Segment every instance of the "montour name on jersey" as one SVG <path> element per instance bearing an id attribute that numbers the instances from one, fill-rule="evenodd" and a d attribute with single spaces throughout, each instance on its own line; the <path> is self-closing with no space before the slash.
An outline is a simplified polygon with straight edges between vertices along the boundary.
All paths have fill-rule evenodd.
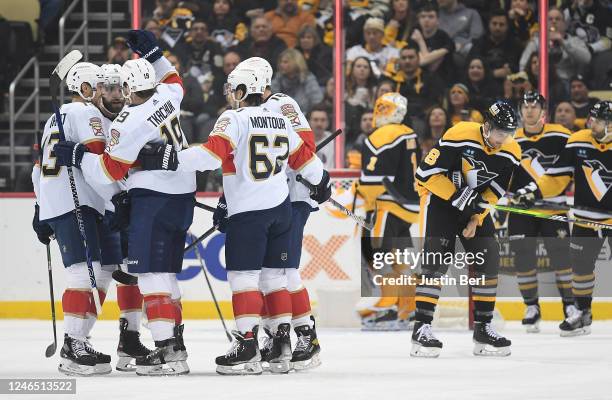
<path id="1" fill-rule="evenodd" d="M 175 111 L 175 109 L 170 100 L 169 100 L 160 107 L 149 117 L 146 119 L 150 122 L 156 127 L 158 126 Z"/>
<path id="2" fill-rule="evenodd" d="M 263 117 L 264 116 L 252 116 L 248 119 L 250 119 L 251 126 L 255 128 L 272 129 L 286 129 L 284 119 L 267 116 Z"/>

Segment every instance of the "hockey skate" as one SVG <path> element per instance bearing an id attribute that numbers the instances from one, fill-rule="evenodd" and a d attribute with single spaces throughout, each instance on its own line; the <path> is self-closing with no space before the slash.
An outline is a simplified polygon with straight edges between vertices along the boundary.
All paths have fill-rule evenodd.
<path id="1" fill-rule="evenodd" d="M 64 337 L 64 343 L 60 352 L 61 360 L 57 370 L 67 375 L 74 376 L 91 376 L 97 374 L 95 369 L 97 360 L 96 356 L 88 352 L 85 347 L 85 342 L 80 340 L 74 339 L 65 334 Z"/>
<path id="2" fill-rule="evenodd" d="M 269 357 L 269 364 L 270 372 L 275 373 L 288 373 L 291 368 L 291 361 L 292 357 L 290 335 L 290 323 L 281 323 L 278 327 L 276 332 L 273 337 L 272 348 Z"/>
<path id="3" fill-rule="evenodd" d="M 157 376 L 180 375 L 189 373 L 189 368 L 187 362 L 187 354 L 183 339 L 183 324 L 174 328 L 175 337 L 164 340 L 155 342 L 156 348 L 141 359 L 136 359 L 136 374 L 144 376 Z"/>
<path id="4" fill-rule="evenodd" d="M 144 359 L 145 356 L 151 352 L 151 351 L 142 344 L 140 340 L 140 332 L 127 330 L 128 324 L 127 320 L 124 318 L 120 318 L 119 322 L 120 328 L 120 337 L 117 349 L 117 354 L 119 358 L 116 367 L 117 371 L 128 372 L 136 372 L 136 361 Z"/>
<path id="5" fill-rule="evenodd" d="M 110 364 L 111 360 L 111 356 L 100 352 L 94 349 L 88 339 L 84 343 L 85 348 L 87 352 L 95 356 L 96 358 L 95 372 L 100 375 L 104 374 L 108 374 L 113 370 Z"/>
<path id="6" fill-rule="evenodd" d="M 591 333 L 592 314 L 590 309 L 586 310 L 579 310 L 575 305 L 570 305 L 566 308 L 567 318 L 559 325 L 560 331 L 560 336 L 565 337 L 570 337 L 583 335 L 587 335 Z"/>
<path id="7" fill-rule="evenodd" d="M 315 329 L 307 325 L 294 328 L 297 336 L 297 342 L 291 358 L 291 364 L 296 371 L 314 368 L 320 365 L 321 363 L 319 356 L 320 350 L 320 346 Z"/>
<path id="8" fill-rule="evenodd" d="M 257 343 L 256 337 L 253 332 L 247 332 L 243 334 L 237 331 L 231 331 L 235 339 L 232 343 L 231 347 L 225 355 L 217 357 L 215 361 L 217 365 L 216 373 L 223 375 L 258 375 L 262 374 L 262 368 L 260 362 L 261 358 Z"/>
<path id="9" fill-rule="evenodd" d="M 397 319 L 398 315 L 396 309 L 387 309 L 385 310 L 378 311 L 371 315 L 362 319 L 362 331 L 394 331 L 398 330 L 398 326 Z"/>
<path id="10" fill-rule="evenodd" d="M 262 344 L 260 348 L 261 362 L 261 366 L 264 371 L 269 371 L 270 367 L 269 366 L 269 362 L 272 349 L 273 345 L 273 336 L 271 332 L 268 328 L 264 327 L 264 331 L 266 335 L 262 340 Z M 256 330 L 254 328 L 254 333 Z"/>
<path id="11" fill-rule="evenodd" d="M 430 325 L 419 321 L 417 321 L 414 326 L 412 337 L 412 346 L 410 355 L 414 357 L 418 357 L 433 358 L 438 357 L 443 346 L 443 344 L 434 336 Z"/>
<path id="12" fill-rule="evenodd" d="M 509 356 L 511 353 L 511 341 L 500 335 L 492 329 L 491 323 L 479 322 L 474 322 L 474 327 L 473 340 L 475 345 L 474 347 L 473 354 L 477 356 Z"/>
<path id="13" fill-rule="evenodd" d="M 540 331 L 539 325 L 541 318 L 540 306 L 536 304 L 537 305 L 529 305 L 527 306 L 524 319 L 522 320 L 522 324 L 526 329 L 526 333 L 539 333 Z"/>
<path id="14" fill-rule="evenodd" d="M 397 322 L 397 329 L 400 331 L 409 331 L 413 330 L 415 322 L 415 313 L 413 312 L 405 319 L 398 319 Z"/>

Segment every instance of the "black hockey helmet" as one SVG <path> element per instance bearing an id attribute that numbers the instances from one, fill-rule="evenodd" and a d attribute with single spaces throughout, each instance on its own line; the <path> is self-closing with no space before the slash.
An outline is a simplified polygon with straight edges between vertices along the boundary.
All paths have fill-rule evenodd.
<path id="1" fill-rule="evenodd" d="M 521 101 L 521 104 L 536 104 L 534 103 L 540 104 L 540 106 L 544 109 L 546 105 L 546 101 L 545 97 L 538 92 L 536 91 L 528 91 L 523 94 Z"/>
<path id="2" fill-rule="evenodd" d="M 588 115 L 592 118 L 599 119 L 607 121 L 612 121 L 612 101 L 605 100 L 597 102 L 590 110 Z"/>
<path id="3" fill-rule="evenodd" d="M 518 127 L 518 120 L 514 109 L 506 102 L 498 100 L 489 107 L 485 113 L 485 118 L 487 122 L 489 122 L 492 128 L 508 131 L 515 131 Z"/>

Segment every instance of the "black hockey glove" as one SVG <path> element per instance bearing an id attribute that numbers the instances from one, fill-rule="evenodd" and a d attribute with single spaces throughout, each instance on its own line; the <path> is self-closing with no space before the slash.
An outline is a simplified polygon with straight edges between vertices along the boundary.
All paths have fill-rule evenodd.
<path id="1" fill-rule="evenodd" d="M 229 218 L 228 220 L 227 202 L 224 195 L 222 195 L 219 200 L 217 207 L 213 214 L 213 224 L 218 226 L 217 230 L 225 234 Z"/>
<path id="2" fill-rule="evenodd" d="M 127 44 L 131 49 L 141 57 L 152 63 L 158 60 L 163 55 L 161 50 L 153 33 L 145 30 L 130 30 L 128 33 Z"/>
<path id="3" fill-rule="evenodd" d="M 88 148 L 82 144 L 69 141 L 60 141 L 55 144 L 53 148 L 53 152 L 55 153 L 56 161 L 56 165 L 65 166 L 72 166 L 80 169 L 83 156 L 84 152 L 89 152 Z"/>
<path id="4" fill-rule="evenodd" d="M 141 150 L 138 156 L 138 161 L 140 161 L 140 165 L 143 170 L 165 170 L 176 171 L 178 167 L 178 161 L 177 152 L 171 144 L 146 144 Z"/>
<path id="5" fill-rule="evenodd" d="M 35 203 L 35 213 L 32 222 L 32 226 L 40 242 L 46 245 L 50 243 L 51 238 L 54 234 L 53 230 L 48 223 L 44 222 L 40 222 L 39 217 L 39 205 Z"/>
<path id="6" fill-rule="evenodd" d="M 114 213 L 114 217 L 111 221 L 109 227 L 111 231 L 116 232 L 126 229 L 129 225 L 130 219 L 131 205 L 131 201 L 127 191 L 123 191 L 114 195 L 111 200 L 113 204 L 115 209 Z"/>
<path id="7" fill-rule="evenodd" d="M 520 207 L 530 208 L 534 206 L 535 202 L 542 199 L 542 194 L 538 187 L 536 183 L 532 181 L 527 185 L 522 188 L 517 190 L 513 197 L 511 199 L 511 204 L 522 206 Z"/>
<path id="8" fill-rule="evenodd" d="M 450 199 L 452 206 L 456 208 L 469 217 L 475 214 L 480 214 L 484 212 L 485 208 L 481 207 L 479 203 L 486 203 L 486 202 L 479 193 L 475 191 L 468 186 L 464 186 L 456 191 Z"/>
<path id="9" fill-rule="evenodd" d="M 325 169 L 323 172 L 323 176 L 320 183 L 315 186 L 315 191 L 310 193 L 310 198 L 314 200 L 319 204 L 323 203 L 328 200 L 331 196 L 331 188 L 330 175 Z"/>

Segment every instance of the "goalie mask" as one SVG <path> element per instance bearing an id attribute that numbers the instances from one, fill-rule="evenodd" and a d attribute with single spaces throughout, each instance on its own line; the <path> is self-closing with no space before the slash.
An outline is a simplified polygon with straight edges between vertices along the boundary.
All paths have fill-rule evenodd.
<path id="1" fill-rule="evenodd" d="M 126 83 L 128 92 L 124 94 L 128 96 L 133 92 L 138 92 L 152 89 L 156 87 L 156 75 L 152 64 L 143 58 L 133 60 L 129 60 L 124 63 L 121 69 Z"/>
<path id="2" fill-rule="evenodd" d="M 401 124 L 407 111 L 407 99 L 398 93 L 394 92 L 390 92 L 383 95 L 377 99 L 374 107 L 372 124 L 375 129 L 389 124 Z"/>
<path id="3" fill-rule="evenodd" d="M 612 101 L 603 100 L 598 102 L 590 109 L 589 114 L 588 126 L 592 130 L 592 135 L 599 143 L 608 143 L 612 141 Z"/>
<path id="4" fill-rule="evenodd" d="M 71 92 L 78 93 L 80 97 L 87 101 L 92 101 L 97 90 L 99 84 L 103 83 L 103 78 L 104 78 L 102 69 L 97 65 L 87 62 L 79 62 L 70 69 L 66 77 L 66 85 Z M 82 90 L 82 86 L 83 82 L 89 84 L 93 91 L 93 96 L 85 96 Z"/>

